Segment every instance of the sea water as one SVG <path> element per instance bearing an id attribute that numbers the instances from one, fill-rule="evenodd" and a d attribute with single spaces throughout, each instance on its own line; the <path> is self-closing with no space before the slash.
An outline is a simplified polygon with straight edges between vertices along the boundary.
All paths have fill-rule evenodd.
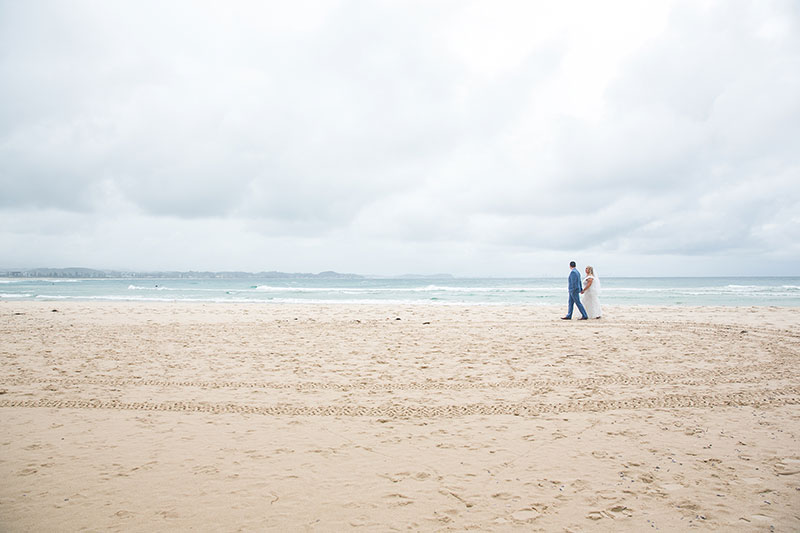
<path id="1" fill-rule="evenodd" d="M 565 278 L 463 278 L 399 279 L 368 278 L 358 279 L 272 279 L 172 279 L 168 278 L 106 279 L 52 279 L 0 278 L 0 301 L 52 301 L 67 300 L 92 301 L 197 302 L 262 303 L 369 304 L 510 305 L 562 305 L 567 301 L 567 282 Z M 745 306 L 800 306 L 800 277 L 609 278 L 601 278 L 601 303 L 609 305 Z"/>

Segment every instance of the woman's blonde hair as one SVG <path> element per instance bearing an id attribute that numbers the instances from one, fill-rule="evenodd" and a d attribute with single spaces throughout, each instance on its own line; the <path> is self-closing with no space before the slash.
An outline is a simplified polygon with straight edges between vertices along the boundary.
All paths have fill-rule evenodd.
<path id="1" fill-rule="evenodd" d="M 594 275 L 594 271 L 592 266 L 586 266 L 586 270 L 588 275 Z"/>

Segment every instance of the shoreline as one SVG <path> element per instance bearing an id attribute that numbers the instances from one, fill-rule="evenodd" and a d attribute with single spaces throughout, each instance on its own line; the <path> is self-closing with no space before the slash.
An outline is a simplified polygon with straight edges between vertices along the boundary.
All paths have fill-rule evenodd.
<path id="1" fill-rule="evenodd" d="M 141 531 L 185 529 L 306 530 L 470 529 L 513 531 L 613 530 L 618 531 L 709 529 L 790 530 L 800 527 L 796 512 L 800 485 L 800 381 L 795 370 L 800 359 L 800 309 L 760 307 L 642 307 L 605 305 L 603 320 L 561 322 L 566 306 L 461 306 L 280 304 L 275 306 L 116 302 L 3 302 L 0 308 L 0 429 L 4 461 L 0 462 L 0 521 L 8 531 L 87 529 Z"/>
<path id="2" fill-rule="evenodd" d="M 20 301 L 0 300 L 0 315 L 29 311 L 34 312 L 49 311 L 53 309 L 92 314 L 100 310 L 129 311 L 137 307 L 138 312 L 128 317 L 134 320 L 145 312 L 163 315 L 165 311 L 199 311 L 224 317 L 231 311 L 246 311 L 245 317 L 252 313 L 275 317 L 307 313 L 317 316 L 339 313 L 344 317 L 374 313 L 390 315 L 405 311 L 414 315 L 469 316 L 470 311 L 480 312 L 484 308 L 490 315 L 497 316 L 508 312 L 515 317 L 539 321 L 556 320 L 566 313 L 567 304 L 517 304 L 497 303 L 483 304 L 402 302 L 389 304 L 377 302 L 363 303 L 302 303 L 234 302 L 141 301 L 53 300 Z M 572 321 L 558 321 L 566 324 L 578 323 L 584 326 L 596 325 L 600 326 L 614 321 L 639 320 L 648 319 L 652 321 L 695 320 L 709 320 L 721 323 L 751 324 L 756 328 L 762 323 L 771 327 L 790 328 L 800 323 L 800 307 L 768 305 L 743 305 L 739 306 L 717 305 L 621 305 L 603 303 L 603 317 L 599 320 L 590 320 L 585 323 L 577 321 L 578 314 L 576 310 Z"/>
<path id="3" fill-rule="evenodd" d="M 162 299 L 127 299 L 111 297 L 69 297 L 25 299 L 29 297 L 10 297 L 0 300 L 0 305 L 7 304 L 67 303 L 84 304 L 123 304 L 160 305 L 164 304 L 215 305 L 294 306 L 371 307 L 413 306 L 476 307 L 508 307 L 512 308 L 527 307 L 539 308 L 546 307 L 556 308 L 568 306 L 549 302 L 538 303 L 522 302 L 452 302 L 421 300 L 393 300 L 389 302 L 382 300 L 361 300 L 356 302 L 349 300 L 326 300 L 322 301 L 310 300 L 281 301 L 261 300 L 220 300 Z M 800 309 L 800 305 L 754 304 L 689 304 L 677 303 L 663 304 L 641 303 L 608 303 L 601 301 L 603 308 L 607 306 L 614 308 L 694 308 L 698 309 L 731 308 L 762 308 L 785 309 Z"/>

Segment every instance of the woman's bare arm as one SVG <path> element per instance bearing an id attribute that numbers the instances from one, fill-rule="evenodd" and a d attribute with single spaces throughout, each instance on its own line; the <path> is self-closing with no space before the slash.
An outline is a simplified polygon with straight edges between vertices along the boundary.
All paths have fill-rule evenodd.
<path id="1" fill-rule="evenodd" d="M 582 295 L 586 290 L 588 290 L 592 284 L 593 280 L 592 278 L 587 278 L 586 281 L 586 285 L 581 292 Z"/>

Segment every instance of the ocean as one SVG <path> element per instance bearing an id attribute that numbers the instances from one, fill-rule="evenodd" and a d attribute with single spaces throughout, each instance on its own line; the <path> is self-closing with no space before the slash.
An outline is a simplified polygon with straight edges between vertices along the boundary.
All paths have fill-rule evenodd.
<path id="1" fill-rule="evenodd" d="M 0 301 L 58 301 L 62 300 L 93 301 L 191 302 L 280 304 L 289 303 L 344 304 L 515 305 L 567 305 L 567 278 L 543 278 L 363 279 L 163 279 L 148 278 L 126 279 L 54 279 L 0 278 Z M 728 306 L 800 306 L 800 277 L 609 278 L 601 278 L 601 303 L 611 305 Z"/>

